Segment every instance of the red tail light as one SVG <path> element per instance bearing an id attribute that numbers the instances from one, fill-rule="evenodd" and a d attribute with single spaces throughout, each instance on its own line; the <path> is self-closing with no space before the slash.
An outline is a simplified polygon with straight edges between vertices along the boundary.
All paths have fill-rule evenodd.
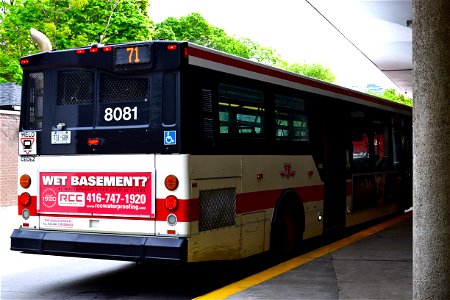
<path id="1" fill-rule="evenodd" d="M 85 50 L 83 49 L 78 49 L 77 51 L 76 49 L 76 54 L 80 54 L 78 55 L 83 54 L 85 53 Z"/>
<path id="2" fill-rule="evenodd" d="M 100 139 L 98 138 L 89 138 L 87 141 L 88 146 L 98 146 L 100 143 Z"/>
<path id="3" fill-rule="evenodd" d="M 167 209 L 171 211 L 175 210 L 178 206 L 178 200 L 175 196 L 171 195 L 170 195 L 165 199 L 164 203 L 166 208 Z"/>
<path id="4" fill-rule="evenodd" d="M 19 196 L 19 201 L 21 205 L 26 207 L 30 205 L 31 203 L 31 195 L 29 193 L 25 192 L 23 193 Z"/>
<path id="5" fill-rule="evenodd" d="M 172 51 L 177 49 L 177 45 L 176 44 L 172 44 L 167 46 L 167 50 Z"/>

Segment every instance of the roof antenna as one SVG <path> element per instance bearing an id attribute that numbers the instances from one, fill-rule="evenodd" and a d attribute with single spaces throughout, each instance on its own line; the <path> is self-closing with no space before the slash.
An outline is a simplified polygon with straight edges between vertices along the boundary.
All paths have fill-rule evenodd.
<path id="1" fill-rule="evenodd" d="M 50 41 L 47 36 L 43 33 L 33 28 L 31 28 L 30 31 L 31 37 L 34 42 L 38 45 L 42 53 L 43 52 L 47 52 L 52 50 L 52 46 Z"/>

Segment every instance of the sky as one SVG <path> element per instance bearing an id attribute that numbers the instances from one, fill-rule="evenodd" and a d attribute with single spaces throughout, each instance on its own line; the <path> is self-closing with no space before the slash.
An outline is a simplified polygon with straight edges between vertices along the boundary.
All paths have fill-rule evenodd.
<path id="1" fill-rule="evenodd" d="M 371 62 L 353 46 L 305 0 L 165 0 L 149 0 L 150 5 L 149 14 L 154 23 L 158 23 L 170 16 L 178 18 L 194 12 L 200 13 L 209 24 L 223 29 L 229 36 L 249 38 L 265 47 L 270 47 L 280 54 L 282 58 L 290 63 L 319 63 L 329 68 L 336 76 L 336 83 L 350 88 L 354 87 L 363 88 L 368 84 L 375 84 L 385 88 L 397 88 L 394 84 Z"/>

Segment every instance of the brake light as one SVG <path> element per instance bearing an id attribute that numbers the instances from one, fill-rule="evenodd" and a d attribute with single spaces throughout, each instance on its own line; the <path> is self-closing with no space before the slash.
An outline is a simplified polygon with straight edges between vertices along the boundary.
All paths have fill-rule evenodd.
<path id="1" fill-rule="evenodd" d="M 169 175 L 165 178 L 164 183 L 165 187 L 169 190 L 171 191 L 175 190 L 178 186 L 179 182 L 177 177 L 174 175 Z"/>
<path id="2" fill-rule="evenodd" d="M 19 197 L 19 201 L 22 206 L 26 206 L 25 207 L 30 205 L 31 203 L 31 195 L 29 193 L 26 192 L 22 193 Z"/>
<path id="3" fill-rule="evenodd" d="M 25 174 L 23 174 L 20 178 L 20 185 L 21 187 L 26 189 L 27 188 L 31 185 L 31 177 L 29 175 Z"/>
<path id="4" fill-rule="evenodd" d="M 177 45 L 175 44 L 171 44 L 167 46 L 167 50 L 172 51 L 177 49 Z"/>
<path id="5" fill-rule="evenodd" d="M 88 146 L 98 146 L 100 143 L 100 139 L 98 138 L 88 138 L 87 142 Z"/>
<path id="6" fill-rule="evenodd" d="M 79 54 L 84 54 L 85 52 L 85 50 L 83 49 L 78 49 L 77 51 L 76 49 L 76 54 L 81 55 Z"/>
<path id="7" fill-rule="evenodd" d="M 97 53 L 98 52 L 98 48 L 96 47 L 91 47 L 89 51 L 92 53 Z"/>
<path id="8" fill-rule="evenodd" d="M 103 48 L 103 52 L 111 52 L 112 51 L 112 47 L 111 46 L 107 46 Z"/>
<path id="9" fill-rule="evenodd" d="M 175 210 L 178 206 L 178 200 L 175 196 L 171 195 L 169 195 L 169 196 L 165 198 L 164 204 L 166 208 L 167 209 L 171 211 Z"/>
<path id="10" fill-rule="evenodd" d="M 20 62 L 21 65 L 25 65 L 29 64 L 29 60 L 27 59 L 24 59 L 20 60 Z"/>

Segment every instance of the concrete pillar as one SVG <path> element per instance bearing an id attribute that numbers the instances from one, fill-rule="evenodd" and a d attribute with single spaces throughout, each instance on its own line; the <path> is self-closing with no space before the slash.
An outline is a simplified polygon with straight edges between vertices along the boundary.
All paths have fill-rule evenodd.
<path id="1" fill-rule="evenodd" d="M 414 86 L 413 129 L 413 150 L 414 154 L 413 163 L 413 199 L 414 203 L 413 224 L 413 299 L 450 299 L 450 0 L 412 0 L 413 6 L 413 64 Z"/>

